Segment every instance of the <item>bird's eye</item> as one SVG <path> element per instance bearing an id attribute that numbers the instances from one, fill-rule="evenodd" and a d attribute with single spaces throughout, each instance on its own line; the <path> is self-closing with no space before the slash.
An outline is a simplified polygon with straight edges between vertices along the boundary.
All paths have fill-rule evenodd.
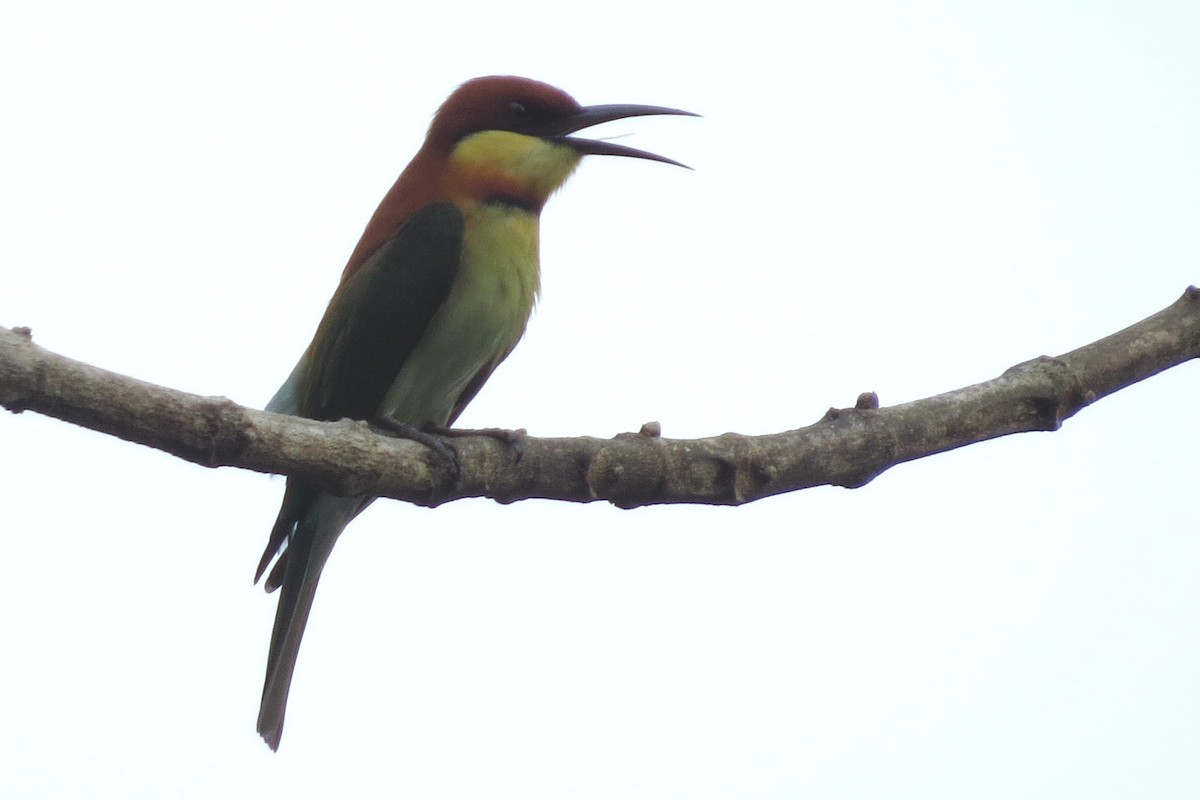
<path id="1" fill-rule="evenodd" d="M 527 109 L 523 104 L 514 101 L 509 104 L 510 111 L 517 117 L 524 117 L 527 113 Z"/>

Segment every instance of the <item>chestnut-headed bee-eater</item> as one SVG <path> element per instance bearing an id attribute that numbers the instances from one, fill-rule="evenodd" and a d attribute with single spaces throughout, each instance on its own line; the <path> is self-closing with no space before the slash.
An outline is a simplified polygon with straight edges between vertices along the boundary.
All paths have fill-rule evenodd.
<path id="1" fill-rule="evenodd" d="M 310 345 L 267 407 L 271 411 L 321 420 L 389 420 L 415 429 L 442 430 L 451 425 L 522 336 L 539 291 L 538 216 L 549 196 L 564 183 L 585 155 L 625 156 L 678 164 L 670 159 L 614 143 L 571 137 L 572 133 L 597 124 L 640 115 L 692 115 L 675 109 L 638 105 L 582 106 L 565 92 L 546 84 L 522 78 L 493 76 L 470 80 L 451 94 L 434 116 L 424 144 L 383 199 L 353 251 Z M 264 586 L 268 592 L 282 588 L 273 629 L 257 728 L 271 749 L 278 749 L 297 655 L 321 572 L 341 531 L 375 498 L 367 496 L 338 497 L 289 477 L 280 510 L 254 580 L 258 581 L 278 553 Z"/>

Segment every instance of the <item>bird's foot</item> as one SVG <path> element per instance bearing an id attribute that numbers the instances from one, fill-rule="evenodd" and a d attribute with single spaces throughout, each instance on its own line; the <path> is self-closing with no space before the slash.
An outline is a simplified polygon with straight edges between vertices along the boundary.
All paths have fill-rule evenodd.
<path id="1" fill-rule="evenodd" d="M 499 428 L 467 429 L 448 428 L 437 426 L 427 426 L 422 430 L 444 438 L 458 438 L 480 436 L 494 439 L 512 452 L 514 457 L 514 462 L 519 462 L 523 455 L 527 432 L 524 428 L 515 430 Z"/>
<path id="2" fill-rule="evenodd" d="M 432 430 L 397 421 L 388 417 L 384 417 L 374 420 L 373 425 L 385 432 L 421 444 L 441 457 L 446 463 L 452 479 L 457 482 L 460 472 L 460 464 L 457 452 L 450 445 L 445 439 L 444 434 L 438 430 Z"/>

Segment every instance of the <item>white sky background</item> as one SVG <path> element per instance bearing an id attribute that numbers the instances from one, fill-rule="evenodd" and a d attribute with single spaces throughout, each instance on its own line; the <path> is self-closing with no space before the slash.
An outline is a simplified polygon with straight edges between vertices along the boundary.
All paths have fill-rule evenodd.
<path id="1" fill-rule="evenodd" d="M 634 160 L 590 158 L 543 215 L 544 298 L 524 342 L 460 421 L 465 425 L 526 426 L 534 435 L 611 435 L 659 419 L 668 437 L 770 432 L 806 425 L 870 389 L 891 405 L 991 378 L 1018 361 L 1073 349 L 1160 310 L 1200 277 L 1200 7 L 1193 2 L 739 3 L 708 12 L 684 3 L 465 3 L 209 4 L 187 15 L 158 4 L 9 4 L 0 17 L 0 325 L 30 325 L 40 345 L 141 379 L 261 407 L 303 350 L 367 217 L 419 144 L 434 108 L 464 78 L 506 72 L 553 82 L 587 103 L 671 104 L 705 116 L 624 121 L 597 132 L 685 161 L 694 173 Z M 463 502 L 432 511 L 381 501 L 348 529 L 326 571 L 299 665 L 280 754 L 272 754 L 253 732 L 275 600 L 250 583 L 284 483 L 236 469 L 212 471 L 31 413 L 0 416 L 0 796 L 15 797 L 783 798 L 1193 798 L 1200 792 L 1200 434 L 1195 423 L 1199 368 L 1191 363 L 1099 402 L 1054 433 L 1011 437 L 895 468 L 861 490 L 818 489 L 734 509 L 687 507 L 619 511 L 602 504 Z"/>

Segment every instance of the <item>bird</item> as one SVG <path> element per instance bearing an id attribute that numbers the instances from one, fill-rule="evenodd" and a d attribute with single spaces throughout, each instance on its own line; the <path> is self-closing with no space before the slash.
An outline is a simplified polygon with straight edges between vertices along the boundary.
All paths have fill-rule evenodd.
<path id="1" fill-rule="evenodd" d="M 569 178 L 585 155 L 623 156 L 685 166 L 677 161 L 610 141 L 570 136 L 587 127 L 624 118 L 657 115 L 698 116 L 672 107 L 624 104 L 582 106 L 563 90 L 535 80 L 511 76 L 488 76 L 468 80 L 451 93 L 434 115 L 423 144 L 380 203 L 355 246 L 310 344 L 266 408 L 270 411 L 318 420 L 353 419 L 384 423 L 413 432 L 445 433 L 522 337 L 540 290 L 539 215 L 548 198 Z M 280 589 L 257 724 L 258 732 L 273 751 L 278 750 L 298 653 L 321 573 L 339 535 L 375 498 L 369 495 L 336 496 L 293 476 L 288 478 L 278 514 L 254 577 L 270 592 Z"/>

